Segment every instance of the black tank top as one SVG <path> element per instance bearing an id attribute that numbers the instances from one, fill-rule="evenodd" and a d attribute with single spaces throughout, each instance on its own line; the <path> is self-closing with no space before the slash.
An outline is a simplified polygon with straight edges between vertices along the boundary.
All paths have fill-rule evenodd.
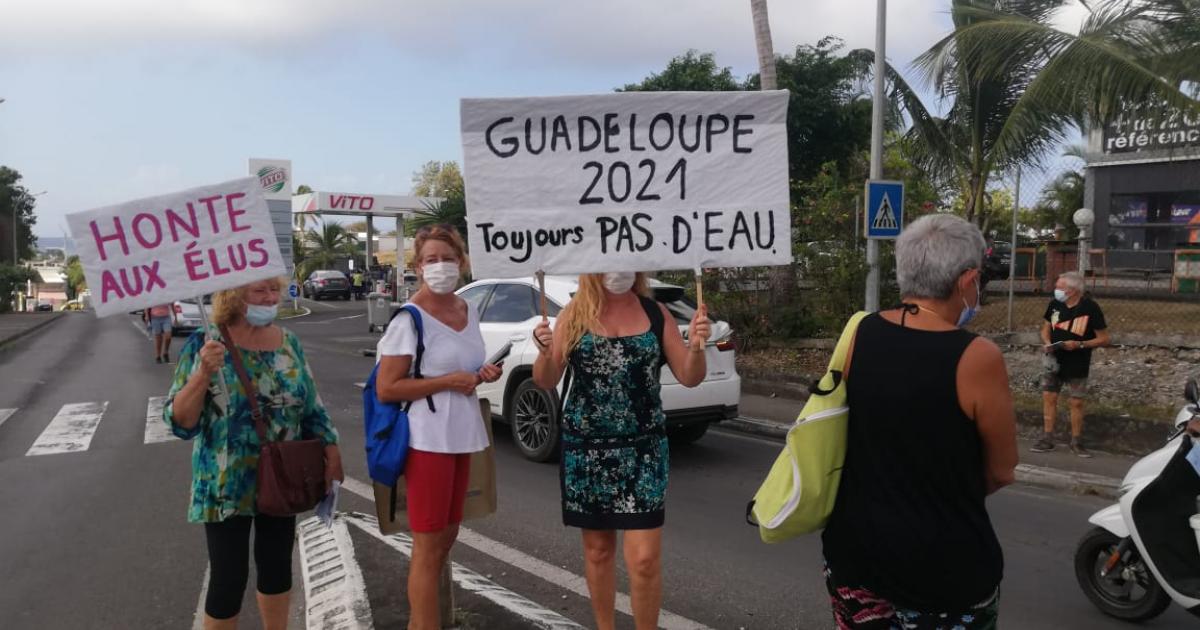
<path id="1" fill-rule="evenodd" d="M 1002 553 L 985 507 L 986 488 L 982 444 L 975 423 L 960 409 L 956 379 L 959 360 L 976 335 L 960 330 L 937 332 L 904 328 L 875 314 L 863 319 L 857 333 L 847 388 L 850 411 L 847 453 L 834 511 L 823 535 L 824 555 L 838 586 L 864 587 L 902 607 L 929 612 L 961 611 L 987 599 L 998 588 L 1003 568 Z"/>

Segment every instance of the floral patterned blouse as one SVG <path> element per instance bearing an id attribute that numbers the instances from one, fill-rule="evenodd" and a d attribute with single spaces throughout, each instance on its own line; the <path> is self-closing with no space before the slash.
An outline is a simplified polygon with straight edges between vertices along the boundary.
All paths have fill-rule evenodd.
<path id="1" fill-rule="evenodd" d="M 255 514 L 257 464 L 260 445 L 251 415 L 248 400 L 233 367 L 231 354 L 226 352 L 225 365 L 219 373 L 226 383 L 232 404 L 226 406 L 215 378 L 211 384 L 197 425 L 188 431 L 174 423 L 174 397 L 199 367 L 199 351 L 205 340 L 202 329 L 190 337 L 182 349 L 162 417 L 176 436 L 182 439 L 195 439 L 192 456 L 193 479 L 188 517 L 189 522 L 220 522 L 232 516 Z M 298 337 L 283 328 L 283 343 L 279 349 L 262 351 L 241 350 L 249 377 L 256 387 L 259 404 L 264 411 L 269 410 L 270 432 L 275 435 L 286 429 L 286 439 L 319 439 L 326 445 L 338 443 L 338 435 L 319 397 Z M 214 325 L 211 332 L 219 340 L 220 335 Z"/>

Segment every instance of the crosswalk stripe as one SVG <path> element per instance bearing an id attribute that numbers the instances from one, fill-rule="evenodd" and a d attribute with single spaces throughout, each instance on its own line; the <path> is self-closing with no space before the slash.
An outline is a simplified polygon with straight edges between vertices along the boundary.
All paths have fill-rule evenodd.
<path id="1" fill-rule="evenodd" d="M 168 397 L 164 396 L 148 398 L 144 443 L 149 444 L 174 441 L 175 437 L 162 418 L 163 407 Z"/>
<path id="2" fill-rule="evenodd" d="M 315 515 L 296 525 L 304 584 L 306 629 L 369 630 L 373 628 L 372 614 L 361 569 L 356 560 L 352 542 L 345 522 L 339 513 L 330 527 L 326 527 Z"/>
<path id="3" fill-rule="evenodd" d="M 102 402 L 75 403 L 63 405 L 60 410 L 26 453 L 27 456 L 34 456 L 83 451 L 87 450 L 100 421 L 108 405 L 106 401 Z"/>
<path id="4" fill-rule="evenodd" d="M 2 426 L 10 417 L 16 413 L 17 409 L 0 409 L 0 426 Z"/>

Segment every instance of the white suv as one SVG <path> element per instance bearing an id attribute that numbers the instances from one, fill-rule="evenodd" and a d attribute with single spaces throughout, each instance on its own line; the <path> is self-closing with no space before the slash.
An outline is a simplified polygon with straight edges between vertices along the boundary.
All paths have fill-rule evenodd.
<path id="1" fill-rule="evenodd" d="M 540 297 L 534 280 L 480 280 L 462 288 L 456 293 L 478 310 L 488 357 L 510 340 L 514 346 L 504 363 L 504 375 L 495 383 L 481 385 L 477 391 L 479 396 L 490 400 L 493 413 L 511 425 L 514 441 L 525 457 L 535 461 L 549 461 L 557 455 L 559 446 L 559 418 L 562 407 L 562 385 L 553 393 L 540 389 L 532 381 L 532 366 L 538 352 L 530 336 L 540 317 Z M 669 437 L 677 443 L 695 442 L 704 435 L 710 423 L 737 416 L 741 380 L 735 369 L 735 345 L 729 324 L 714 320 L 707 352 L 708 373 L 704 382 L 694 388 L 685 388 L 678 383 L 668 367 L 664 366 L 661 378 L 663 403 Z M 683 288 L 650 280 L 650 288 L 654 298 L 665 305 L 684 335 L 695 310 L 694 302 L 685 297 Z M 579 287 L 575 277 L 546 277 L 547 310 L 552 322 Z"/>

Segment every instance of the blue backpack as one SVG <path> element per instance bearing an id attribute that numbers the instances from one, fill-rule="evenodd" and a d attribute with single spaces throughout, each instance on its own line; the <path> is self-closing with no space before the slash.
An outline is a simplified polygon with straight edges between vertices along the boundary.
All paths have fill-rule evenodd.
<path id="1" fill-rule="evenodd" d="M 395 520 L 397 496 L 396 485 L 404 470 L 410 435 L 408 417 L 408 412 L 414 402 L 394 403 L 380 402 L 376 392 L 376 380 L 380 363 L 376 363 L 363 389 L 363 400 L 365 440 L 369 476 L 373 481 L 391 487 L 390 511 L 393 522 Z M 421 367 L 424 351 L 422 314 L 413 306 L 406 303 L 392 315 L 392 320 L 402 312 L 408 312 L 412 319 L 417 335 L 416 353 L 413 362 L 413 378 L 422 379 Z M 431 395 L 425 398 L 431 411 L 436 411 Z"/>

